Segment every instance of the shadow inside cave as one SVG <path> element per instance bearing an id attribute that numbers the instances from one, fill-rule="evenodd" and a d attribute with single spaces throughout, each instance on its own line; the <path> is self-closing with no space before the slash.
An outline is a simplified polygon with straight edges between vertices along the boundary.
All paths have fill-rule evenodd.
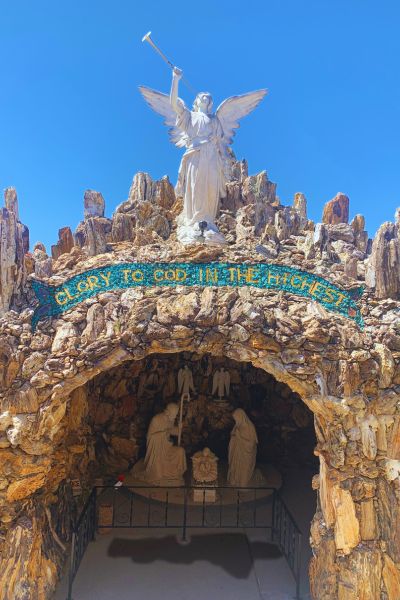
<path id="1" fill-rule="evenodd" d="M 131 558 L 135 563 L 146 564 L 158 561 L 187 565 L 199 561 L 208 562 L 220 567 L 232 576 L 241 579 L 246 579 L 250 574 L 254 560 L 258 559 L 267 560 L 273 560 L 281 558 L 282 554 L 276 545 L 267 542 L 257 541 L 250 541 L 244 533 L 214 533 L 216 534 L 197 535 L 191 536 L 189 544 L 183 545 L 178 542 L 176 537 L 171 535 L 161 538 L 155 537 L 140 539 L 114 538 L 111 542 L 107 553 L 110 558 Z"/>

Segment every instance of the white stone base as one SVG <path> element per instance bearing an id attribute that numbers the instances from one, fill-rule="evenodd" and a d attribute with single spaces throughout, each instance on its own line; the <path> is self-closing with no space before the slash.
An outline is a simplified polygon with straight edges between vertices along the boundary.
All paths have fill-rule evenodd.
<path id="1" fill-rule="evenodd" d="M 185 245 L 194 244 L 203 244 L 217 246 L 225 245 L 227 243 L 224 236 L 219 231 L 217 227 L 214 223 L 208 223 L 208 227 L 202 236 L 198 222 L 193 225 L 187 225 L 182 223 L 178 225 L 177 234 L 178 241 Z"/>
<path id="2" fill-rule="evenodd" d="M 166 490 L 157 486 L 150 486 L 143 477 L 144 472 L 143 459 L 140 460 L 125 477 L 124 486 L 128 487 L 132 493 L 164 502 L 166 498 Z M 272 488 L 279 489 L 282 485 L 282 478 L 278 470 L 270 465 L 257 465 L 255 476 L 249 485 L 261 488 L 257 493 L 258 499 L 272 495 Z M 219 467 L 219 476 L 218 483 L 225 488 L 223 494 L 218 500 L 224 505 L 232 504 L 236 505 L 238 500 L 237 488 L 233 487 L 230 491 L 226 481 L 226 475 L 228 468 L 227 464 L 221 463 Z M 171 487 L 168 493 L 168 503 L 182 505 L 185 500 L 184 487 L 177 488 Z M 204 488 L 211 487 L 213 483 L 209 484 L 196 482 L 192 480 L 191 485 L 196 485 L 201 496 L 201 503 L 203 500 L 203 492 Z M 252 499 L 252 495 L 240 492 L 239 502 L 249 501 L 248 498 Z M 192 492 L 185 497 L 189 505 L 194 504 L 198 505 L 200 501 L 194 501 Z M 261 470 L 261 477 L 258 476 L 258 470 Z M 268 485 L 268 489 L 261 489 Z"/>
<path id="3" fill-rule="evenodd" d="M 207 489 L 199 487 L 198 489 L 193 489 L 193 501 L 196 503 L 215 503 L 217 500 L 217 496 L 216 489 Z"/>

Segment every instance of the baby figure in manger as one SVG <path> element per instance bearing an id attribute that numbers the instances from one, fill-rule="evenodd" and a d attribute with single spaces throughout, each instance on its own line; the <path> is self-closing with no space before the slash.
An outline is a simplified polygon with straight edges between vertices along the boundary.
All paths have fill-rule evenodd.
<path id="1" fill-rule="evenodd" d="M 218 479 L 218 472 L 217 463 L 219 459 L 216 456 L 209 448 L 204 448 L 204 449 L 195 453 L 192 458 L 193 468 L 193 478 L 196 483 L 202 483 L 215 484 Z"/>
<path id="2" fill-rule="evenodd" d="M 211 488 L 218 486 L 218 459 L 214 453 L 208 448 L 204 448 L 203 450 L 197 452 L 192 456 L 193 474 L 193 480 L 195 488 L 193 494 L 193 498 L 194 502 L 216 502 L 216 490 Z"/>

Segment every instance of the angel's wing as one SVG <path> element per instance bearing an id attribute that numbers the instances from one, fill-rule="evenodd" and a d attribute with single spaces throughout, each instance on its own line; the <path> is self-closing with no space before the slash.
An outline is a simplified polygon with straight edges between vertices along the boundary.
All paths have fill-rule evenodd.
<path id="1" fill-rule="evenodd" d="M 185 147 L 188 140 L 187 135 L 175 126 L 177 116 L 170 103 L 170 100 L 168 95 L 144 86 L 139 86 L 139 90 L 147 103 L 153 110 L 165 118 L 164 122 L 169 128 L 170 141 L 178 147 Z M 183 108 L 185 107 L 183 100 L 177 99 Z"/>
<path id="2" fill-rule="evenodd" d="M 221 124 L 224 134 L 224 144 L 228 145 L 232 144 L 233 138 L 235 134 L 235 130 L 239 127 L 239 120 L 255 109 L 267 93 L 267 89 L 263 89 L 241 95 L 233 96 L 223 101 L 219 106 L 216 112 L 216 114 Z"/>

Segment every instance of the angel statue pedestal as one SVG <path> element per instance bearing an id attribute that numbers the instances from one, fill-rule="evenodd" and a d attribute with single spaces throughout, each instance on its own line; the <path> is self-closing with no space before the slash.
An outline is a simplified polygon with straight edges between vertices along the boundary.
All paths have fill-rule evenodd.
<path id="1" fill-rule="evenodd" d="M 207 91 L 198 93 L 190 111 L 178 96 L 178 83 L 182 76 L 182 71 L 174 66 L 170 96 L 143 86 L 138 88 L 151 108 L 163 116 L 169 129 L 171 141 L 179 148 L 186 148 L 180 165 L 176 190 L 176 195 L 183 198 L 183 210 L 177 218 L 177 238 L 182 244 L 201 243 L 213 245 L 222 245 L 227 242 L 215 223 L 220 199 L 226 197 L 226 184 L 231 180 L 232 160 L 229 150 L 235 131 L 239 126 L 239 120 L 248 114 L 256 107 L 266 94 L 264 89 L 237 96 L 230 97 L 221 103 L 216 112 L 212 113 L 213 99 Z"/>
<path id="2" fill-rule="evenodd" d="M 193 496 L 193 501 L 201 503 L 214 503 L 217 499 L 216 489 L 218 484 L 218 465 L 217 467 L 218 458 L 213 454 L 209 448 L 204 448 L 203 450 L 195 453 L 192 457 L 192 482 L 194 487 Z"/>

